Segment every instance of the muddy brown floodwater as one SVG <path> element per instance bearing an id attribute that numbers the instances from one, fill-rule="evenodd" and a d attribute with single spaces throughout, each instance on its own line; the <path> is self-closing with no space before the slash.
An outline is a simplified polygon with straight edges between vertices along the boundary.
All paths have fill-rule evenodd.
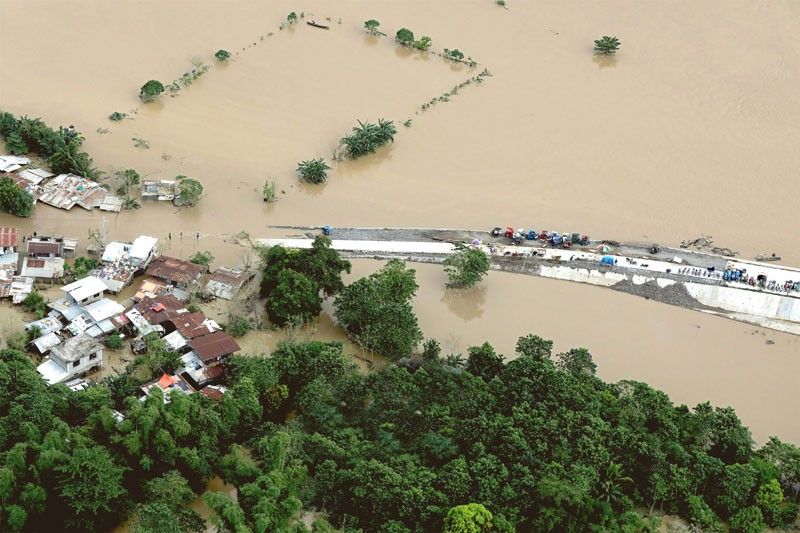
<path id="1" fill-rule="evenodd" d="M 513 1 L 503 10 L 487 0 L 426 2 L 358 1 L 323 2 L 178 0 L 129 2 L 0 0 L 0 69 L 8 74 L 0 85 L 0 108 L 79 128 L 87 136 L 85 147 L 103 171 L 130 166 L 151 177 L 193 176 L 207 189 L 199 207 L 182 210 L 155 204 L 118 215 L 59 211 L 41 204 L 29 221 L 0 216 L 0 224 L 85 238 L 88 229 L 101 228 L 112 238 L 131 238 L 143 232 L 161 237 L 166 252 L 184 257 L 199 249 L 212 249 L 220 263 L 240 262 L 243 249 L 225 245 L 223 237 L 244 230 L 261 237 L 267 224 L 487 227 L 507 225 L 578 231 L 599 237 L 672 243 L 704 233 L 746 256 L 775 251 L 791 264 L 800 265 L 800 225 L 797 215 L 800 121 L 800 3 L 789 0 L 650 1 Z M 793 338 L 591 287 L 498 274 L 466 297 L 443 293 L 439 271 L 419 267 L 423 289 L 416 305 L 426 332 L 460 348 L 489 339 L 508 355 L 518 335 L 533 331 L 555 340 L 559 348 L 584 344 L 592 350 L 603 378 L 645 380 L 690 404 L 705 399 L 735 407 L 760 441 L 772 433 L 800 443 L 800 427 L 787 403 L 797 384 L 800 344 Z M 298 160 L 330 155 L 335 143 L 359 120 L 413 120 L 410 128 L 400 126 L 395 144 L 362 161 L 333 164 L 328 184 L 316 187 L 299 185 L 293 172 Z M 474 69 L 396 47 L 391 38 L 367 38 L 360 26 L 372 17 L 391 35 L 401 26 L 432 37 L 434 49 L 458 48 L 481 63 Z M 193 57 L 211 64 L 210 71 L 176 97 L 141 106 L 137 89 L 148 79 L 171 81 L 190 69 Z M 423 112 L 418 107 L 485 68 L 494 76 Z M 289 11 L 303 9 L 320 22 L 331 16 L 330 32 L 300 25 L 279 32 L 278 27 Z M 623 47 L 616 57 L 599 60 L 592 55 L 592 40 L 604 34 L 618 35 Z M 283 192 L 274 206 L 261 202 L 261 185 L 271 176 Z M 214 63 L 212 53 L 222 47 L 235 53 L 229 64 Z M 110 112 L 136 109 L 133 120 L 109 123 Z M 150 149 L 134 148 L 133 137 L 147 139 Z"/>

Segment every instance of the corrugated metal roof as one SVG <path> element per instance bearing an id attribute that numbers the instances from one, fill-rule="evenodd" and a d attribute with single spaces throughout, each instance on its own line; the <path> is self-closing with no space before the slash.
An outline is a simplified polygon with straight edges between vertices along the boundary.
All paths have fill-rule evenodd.
<path id="1" fill-rule="evenodd" d="M 74 299 L 79 301 L 98 293 L 104 292 L 107 288 L 102 279 L 94 276 L 88 276 L 62 287 L 61 290 L 69 294 Z"/>
<path id="2" fill-rule="evenodd" d="M 188 344 L 202 361 L 206 361 L 217 358 L 221 356 L 228 355 L 240 350 L 239 346 L 235 339 L 225 332 L 219 331 L 190 340 Z"/>
<path id="3" fill-rule="evenodd" d="M 187 285 L 200 278 L 205 271 L 205 267 L 188 261 L 166 256 L 161 256 L 154 259 L 146 271 L 147 275 Z"/>

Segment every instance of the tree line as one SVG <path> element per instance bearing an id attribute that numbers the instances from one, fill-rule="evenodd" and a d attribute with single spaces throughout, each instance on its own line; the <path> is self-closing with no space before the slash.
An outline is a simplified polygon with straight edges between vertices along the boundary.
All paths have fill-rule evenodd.
<path id="1" fill-rule="evenodd" d="M 205 496 L 220 532 L 304 532 L 303 513 L 314 512 L 313 531 L 463 532 L 472 531 L 654 531 L 658 521 L 644 516 L 654 510 L 678 514 L 707 531 L 752 531 L 793 523 L 798 513 L 796 484 L 800 483 L 800 448 L 774 438 L 756 451 L 749 433 L 730 408 L 674 406 L 666 394 L 639 382 L 605 383 L 596 376 L 589 352 L 579 349 L 553 355 L 551 342 L 530 334 L 518 340 L 515 359 L 508 362 L 488 344 L 471 348 L 461 362 L 442 357 L 436 342 L 428 342 L 420 357 L 365 376 L 357 371 L 338 343 L 283 343 L 269 356 L 235 356 L 229 363 L 228 392 L 220 401 L 174 393 L 166 404 L 158 390 L 143 402 L 133 397 L 129 384 L 113 379 L 78 393 L 62 385 L 46 387 L 28 356 L 13 350 L 0 351 L 0 531 L 52 530 L 106 531 L 129 514 L 135 533 L 202 531 L 202 519 L 184 505 L 203 491 L 207 480 L 215 475 L 238 488 L 237 500 L 216 492 Z"/>

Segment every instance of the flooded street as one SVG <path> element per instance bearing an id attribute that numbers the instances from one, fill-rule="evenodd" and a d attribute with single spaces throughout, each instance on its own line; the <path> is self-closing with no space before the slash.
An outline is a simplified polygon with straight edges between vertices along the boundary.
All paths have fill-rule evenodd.
<path id="1" fill-rule="evenodd" d="M 265 237 L 267 224 L 488 228 L 509 225 L 584 232 L 596 238 L 676 244 L 704 233 L 746 257 L 776 251 L 788 265 L 800 266 L 800 225 L 797 214 L 800 131 L 800 2 L 774 0 L 689 2 L 567 1 L 538 3 L 510 0 L 506 11 L 489 0 L 437 3 L 345 0 L 338 2 L 174 1 L 117 2 L 0 0 L 0 67 L 11 75 L 0 86 L 0 108 L 20 115 L 39 116 L 52 125 L 74 125 L 88 138 L 84 147 L 101 170 L 130 167 L 151 178 L 195 177 L 205 185 L 205 196 L 192 210 L 146 202 L 141 210 L 112 215 L 75 209 L 68 213 L 41 204 L 27 221 L 0 214 L 0 225 L 81 238 L 83 248 L 89 229 L 100 229 L 110 238 L 130 239 L 142 233 L 160 237 L 162 252 L 184 258 L 201 249 L 213 250 L 218 265 L 248 262 L 246 249 L 226 242 L 239 231 Z M 800 341 L 793 337 L 593 287 L 498 273 L 465 295 L 444 290 L 440 267 L 415 265 L 421 287 L 415 304 L 424 333 L 456 352 L 487 339 L 509 357 L 518 336 L 532 332 L 555 341 L 557 351 L 580 345 L 590 349 L 603 379 L 639 379 L 668 392 L 675 402 L 733 405 L 760 443 L 773 434 L 800 444 L 800 425 L 790 405 L 800 374 Z M 357 121 L 393 119 L 399 128 L 395 144 L 360 162 L 333 163 L 327 185 L 311 186 L 299 184 L 294 171 L 299 160 L 331 156 L 332 149 Z M 433 38 L 433 49 L 458 48 L 481 64 L 475 69 L 397 47 L 390 35 L 403 26 Z M 170 82 L 191 69 L 194 57 L 210 65 L 210 71 L 174 97 L 143 105 L 137 99 L 139 87 L 150 78 Z M 422 112 L 419 106 L 486 68 L 493 76 Z M 289 11 L 303 9 L 319 22 L 331 18 L 330 32 L 304 25 L 278 30 Z M 603 34 L 618 35 L 623 45 L 617 57 L 596 59 L 591 42 Z M 279 336 L 259 332 L 241 341 L 248 352 L 272 346 Z M 278 183 L 279 202 L 264 204 L 260 189 L 268 176 Z M 391 37 L 367 38 L 361 24 L 374 17 Z M 328 316 L 316 328 L 322 339 L 342 338 Z M 211 54 L 222 47 L 235 54 L 228 64 L 215 63 Z M 111 123 L 108 114 L 136 110 L 131 120 Z M 0 307 L 2 332 L 17 327 Z M 377 262 L 357 262 L 359 276 L 378 267 Z M 135 148 L 132 138 L 146 139 L 150 149 Z"/>

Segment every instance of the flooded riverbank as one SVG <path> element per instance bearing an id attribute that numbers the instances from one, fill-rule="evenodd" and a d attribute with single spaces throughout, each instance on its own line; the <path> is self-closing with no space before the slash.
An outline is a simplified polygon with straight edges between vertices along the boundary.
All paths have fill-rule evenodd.
<path id="1" fill-rule="evenodd" d="M 494 272 L 479 286 L 463 291 L 444 289 L 445 275 L 437 265 L 413 264 L 420 287 L 414 306 L 425 336 L 440 339 L 444 353 L 464 353 L 468 347 L 487 341 L 508 358 L 514 358 L 514 347 L 518 337 L 531 333 L 553 340 L 555 352 L 586 346 L 592 353 L 599 376 L 608 381 L 628 379 L 643 381 L 668 393 L 676 404 L 685 403 L 691 407 L 706 400 L 720 406 L 732 405 L 760 444 L 772 434 L 791 442 L 800 443 L 800 427 L 792 406 L 797 377 L 800 373 L 800 337 L 743 325 L 732 321 L 662 304 L 596 287 L 583 287 L 567 282 Z M 358 260 L 354 262 L 353 277 L 366 275 L 381 266 L 381 261 Z"/>

